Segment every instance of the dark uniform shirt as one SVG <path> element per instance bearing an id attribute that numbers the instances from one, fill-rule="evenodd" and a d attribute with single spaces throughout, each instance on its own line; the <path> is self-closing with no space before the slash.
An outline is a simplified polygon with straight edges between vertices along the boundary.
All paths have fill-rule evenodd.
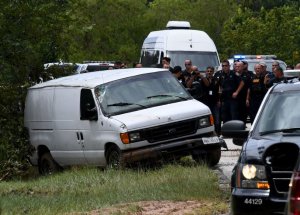
<path id="1" fill-rule="evenodd" d="M 267 88 L 265 87 L 264 80 L 264 76 L 262 75 L 258 76 L 254 75 L 251 80 L 249 88 L 250 88 L 250 96 L 252 97 L 256 96 L 260 96 L 260 97 L 265 95 L 267 91 Z"/>
<path id="2" fill-rule="evenodd" d="M 233 72 L 235 71 L 231 71 L 227 74 L 223 72 L 221 76 L 220 77 L 220 84 L 222 91 L 222 99 L 230 99 L 232 98 L 232 94 L 236 91 L 239 85 L 242 80 L 240 76 L 238 76 Z"/>
<path id="3" fill-rule="evenodd" d="M 215 77 L 213 77 L 210 79 L 207 78 L 207 79 L 209 83 L 209 86 L 206 86 L 202 80 L 203 96 L 203 102 L 210 107 L 214 105 L 218 102 L 219 98 L 219 85 L 218 81 L 220 81 Z"/>

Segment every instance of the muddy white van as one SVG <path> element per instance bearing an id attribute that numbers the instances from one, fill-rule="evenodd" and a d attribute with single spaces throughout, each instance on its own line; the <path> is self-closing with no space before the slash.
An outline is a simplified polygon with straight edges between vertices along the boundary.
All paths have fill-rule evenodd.
<path id="1" fill-rule="evenodd" d="M 140 61 L 144 67 L 162 67 L 162 57 L 171 57 L 171 63 L 170 63 L 172 67 L 179 65 L 184 69 L 184 61 L 188 59 L 192 60 L 193 64 L 197 66 L 200 71 L 205 71 L 208 66 L 211 66 L 217 68 L 220 64 L 218 52 L 214 42 L 209 36 L 206 32 L 199 30 L 192 29 L 190 23 L 186 21 L 169 21 L 166 26 L 166 29 L 162 30 L 154 31 L 150 32 L 148 36 L 145 39 L 142 46 L 141 53 Z"/>
<path id="2" fill-rule="evenodd" d="M 215 135 L 212 115 L 208 107 L 192 98 L 168 70 L 153 68 L 139 68 L 132 69 L 112 70 L 81 74 L 61 78 L 42 83 L 29 88 L 25 105 L 25 126 L 28 130 L 31 144 L 36 149 L 30 158 L 33 165 L 37 165 L 41 174 L 48 174 L 56 171 L 66 166 L 77 165 L 86 165 L 118 167 L 131 163 L 145 160 L 156 161 L 160 159 L 174 159 L 191 154 L 196 161 L 206 161 L 210 166 L 218 163 L 221 153 L 221 147 L 226 147 L 226 143 Z"/>

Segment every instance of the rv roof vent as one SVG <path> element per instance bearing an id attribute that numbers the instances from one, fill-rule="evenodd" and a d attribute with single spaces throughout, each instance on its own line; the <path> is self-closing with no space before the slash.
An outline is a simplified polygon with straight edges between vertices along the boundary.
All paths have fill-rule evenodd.
<path id="1" fill-rule="evenodd" d="M 186 21 L 169 21 L 166 26 L 167 29 L 190 29 L 191 27 L 190 22 Z"/>

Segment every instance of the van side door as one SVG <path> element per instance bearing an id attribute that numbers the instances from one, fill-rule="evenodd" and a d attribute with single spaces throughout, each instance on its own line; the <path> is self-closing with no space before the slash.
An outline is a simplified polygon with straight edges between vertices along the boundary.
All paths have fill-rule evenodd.
<path id="1" fill-rule="evenodd" d="M 79 130 L 80 126 L 80 96 L 81 88 L 77 87 L 56 87 L 54 95 L 53 119 L 54 125 L 54 139 L 53 143 L 54 147 L 52 152 L 51 152 L 54 158 L 59 164 L 63 166 L 68 165 L 74 165 L 87 163 L 83 153 L 82 135 Z"/>
<path id="2" fill-rule="evenodd" d="M 97 105 L 92 89 L 81 89 L 80 98 L 80 130 L 79 130 L 85 158 L 87 160 L 88 164 L 102 166 L 106 163 L 104 152 L 104 145 L 103 141 L 104 139 L 103 135 L 106 133 L 107 127 L 106 118 L 100 113 L 100 109 Z"/>

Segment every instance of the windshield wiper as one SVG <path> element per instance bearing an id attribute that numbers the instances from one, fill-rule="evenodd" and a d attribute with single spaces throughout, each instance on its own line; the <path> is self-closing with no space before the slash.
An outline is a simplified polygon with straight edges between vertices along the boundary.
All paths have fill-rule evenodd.
<path id="1" fill-rule="evenodd" d="M 289 133 L 300 130 L 300 128 L 285 128 L 287 129 L 282 129 L 272 130 L 268 131 L 260 132 L 260 135 L 263 135 L 268 134 L 281 132 L 284 133 Z"/>
<path id="2" fill-rule="evenodd" d="M 120 102 L 119 103 L 109 104 L 106 106 L 123 106 L 136 105 L 142 107 L 147 107 L 145 106 L 140 104 L 134 103 Z"/>
<path id="3" fill-rule="evenodd" d="M 149 96 L 146 98 L 149 99 L 159 97 L 174 97 L 179 98 L 185 100 L 187 100 L 187 98 L 175 95 L 161 94 L 157 95 Z"/>

